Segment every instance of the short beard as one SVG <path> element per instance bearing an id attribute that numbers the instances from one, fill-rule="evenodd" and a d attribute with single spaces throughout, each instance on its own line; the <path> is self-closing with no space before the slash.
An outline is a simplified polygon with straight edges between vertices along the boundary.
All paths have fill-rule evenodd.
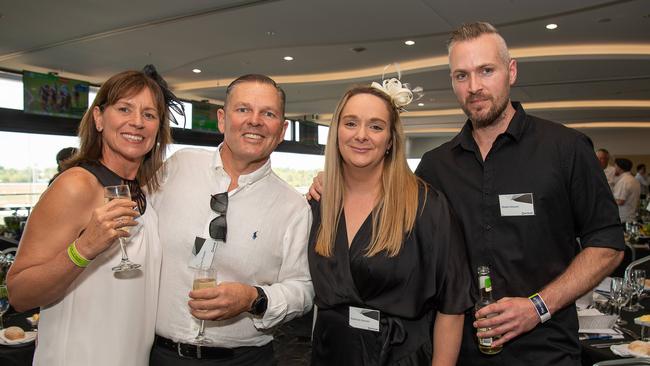
<path id="1" fill-rule="evenodd" d="M 473 123 L 476 128 L 484 128 L 489 126 L 493 124 L 498 121 L 507 107 L 509 101 L 506 97 L 501 105 L 495 105 L 489 109 L 487 113 L 484 117 L 480 118 L 477 114 L 472 114 L 470 110 L 464 105 L 461 106 L 464 112 Z"/>

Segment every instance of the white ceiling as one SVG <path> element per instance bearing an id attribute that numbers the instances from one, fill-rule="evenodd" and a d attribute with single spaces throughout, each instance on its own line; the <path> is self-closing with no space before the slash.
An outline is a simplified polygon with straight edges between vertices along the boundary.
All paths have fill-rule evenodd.
<path id="1" fill-rule="evenodd" d="M 332 112 L 338 99 L 351 84 L 378 80 L 385 65 L 396 61 L 404 67 L 403 81 L 425 88 L 424 107 L 410 106 L 404 120 L 408 127 L 428 136 L 436 134 L 435 127 L 460 127 L 464 120 L 450 87 L 446 59 L 445 41 L 449 32 L 463 22 L 486 20 L 498 27 L 519 63 L 519 77 L 511 96 L 527 104 L 545 102 L 564 102 L 561 107 L 541 107 L 534 110 L 537 115 L 563 122 L 650 122 L 650 0 L 551 0 L 541 1 L 519 0 L 274 0 L 261 1 L 231 0 L 195 0 L 173 1 L 149 0 L 98 0 L 20 1 L 0 0 L 0 68 L 15 70 L 55 71 L 61 75 L 100 83 L 113 74 L 126 69 L 136 69 L 153 62 L 182 98 L 222 100 L 228 81 L 244 73 L 263 73 L 275 77 L 287 91 L 287 114 L 323 117 Z M 596 100 L 598 105 L 579 108 L 571 103 Z M 545 28 L 546 23 L 558 23 L 558 29 L 551 31 Z M 439 110 L 455 110 L 440 116 L 430 116 Z M 417 42 L 411 47 L 402 44 L 407 38 Z M 291 62 L 282 60 L 287 54 L 296 58 Z M 351 51 L 356 47 L 365 47 L 363 53 Z M 649 129 L 634 129 L 635 133 L 648 133 Z M 202 69 L 202 74 L 192 74 L 192 68 Z M 413 116 L 422 110 L 425 116 Z"/>

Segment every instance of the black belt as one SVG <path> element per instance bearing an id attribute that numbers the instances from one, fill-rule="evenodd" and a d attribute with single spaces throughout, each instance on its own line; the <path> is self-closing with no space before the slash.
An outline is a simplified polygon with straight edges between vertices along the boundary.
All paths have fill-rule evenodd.
<path id="1" fill-rule="evenodd" d="M 178 343 L 166 338 L 156 335 L 155 338 L 155 345 L 162 347 L 177 353 L 180 357 L 196 359 L 223 359 L 232 357 L 235 353 L 234 350 L 229 348 L 200 346 L 192 344 Z"/>

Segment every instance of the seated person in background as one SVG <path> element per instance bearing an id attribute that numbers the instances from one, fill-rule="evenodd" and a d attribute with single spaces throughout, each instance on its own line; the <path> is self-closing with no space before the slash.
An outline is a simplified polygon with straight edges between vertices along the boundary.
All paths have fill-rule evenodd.
<path id="1" fill-rule="evenodd" d="M 56 156 L 57 166 L 57 172 L 51 179 L 48 184 L 49 187 L 52 183 L 61 173 L 63 169 L 62 168 L 63 163 L 69 159 L 75 154 L 77 153 L 77 148 L 73 147 L 67 147 L 62 149 L 58 152 Z"/>
<path id="2" fill-rule="evenodd" d="M 464 312 L 473 305 L 470 296 L 471 272 L 468 265 L 462 234 L 446 199 L 440 192 L 428 186 L 411 172 L 406 162 L 403 131 L 398 110 L 405 105 L 389 95 L 381 86 L 374 84 L 379 88 L 364 86 L 352 88 L 343 97 L 338 105 L 331 124 L 325 155 L 324 190 L 319 204 L 312 200 L 314 220 L 310 237 L 309 262 L 318 308 L 313 336 L 312 366 L 347 365 L 432 365 L 455 365 L 460 345 Z"/>
<path id="3" fill-rule="evenodd" d="M 143 71 L 126 71 L 112 77 L 102 85 L 93 103 L 84 116 L 79 127 L 80 148 L 75 157 L 64 164 L 64 170 L 44 193 L 29 217 L 15 261 L 10 270 L 7 281 L 10 301 L 19 312 L 41 306 L 38 341 L 33 365 L 58 366 L 143 366 L 148 364 L 149 353 L 154 337 L 161 258 L 156 214 L 147 204 L 145 192 L 150 193 L 159 188 L 155 172 L 161 165 L 171 137 L 168 120 L 170 103 L 179 103 L 167 89 L 167 85 L 150 65 Z M 111 268 L 118 264 L 122 256 L 117 238 L 129 237 L 126 249 L 131 260 L 143 266 L 137 271 L 114 273 Z M 106 202 L 104 186 L 128 184 L 133 200 L 116 199 Z M 131 234 L 126 229 L 136 225 L 135 217 L 139 215 L 142 228 Z"/>
<path id="4" fill-rule="evenodd" d="M 618 206 L 621 222 L 632 222 L 636 220 L 641 190 L 640 183 L 634 178 L 630 172 L 633 164 L 629 159 L 619 158 L 615 160 L 615 173 L 618 178 L 613 191 L 614 198 Z"/>
<path id="5" fill-rule="evenodd" d="M 271 168 L 270 155 L 282 140 L 287 126 L 284 116 L 285 93 L 272 79 L 263 75 L 245 75 L 233 81 L 227 88 L 224 106 L 217 114 L 220 131 L 224 134 L 223 143 L 214 151 L 199 149 L 182 149 L 165 162 L 163 169 L 165 175 L 159 191 L 152 198 L 152 204 L 159 216 L 159 232 L 165 255 L 163 262 L 155 344 L 151 353 L 151 366 L 182 365 L 273 365 L 274 357 L 270 328 L 308 312 L 312 308 L 313 292 L 307 261 L 307 243 L 311 221 L 310 208 L 303 196 L 276 175 Z M 191 291 L 196 267 L 216 268 L 218 286 Z M 210 249 L 203 266 L 190 263 L 190 258 L 201 258 L 201 251 L 192 256 L 197 242 Z M 205 319 L 204 336 L 210 344 L 197 346 L 197 336 L 201 321 Z"/>

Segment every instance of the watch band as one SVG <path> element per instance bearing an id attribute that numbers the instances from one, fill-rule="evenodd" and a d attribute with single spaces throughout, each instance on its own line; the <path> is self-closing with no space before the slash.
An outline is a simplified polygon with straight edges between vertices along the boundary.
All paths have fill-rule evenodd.
<path id="1" fill-rule="evenodd" d="M 254 286 L 257 291 L 258 296 L 253 302 L 251 306 L 250 313 L 257 316 L 262 316 L 266 312 L 268 304 L 268 299 L 265 292 L 262 288 L 258 286 Z"/>
<path id="2" fill-rule="evenodd" d="M 551 319 L 551 315 L 543 299 L 539 293 L 535 293 L 529 297 L 529 298 L 533 304 L 538 315 L 540 317 L 541 323 L 543 323 Z"/>

